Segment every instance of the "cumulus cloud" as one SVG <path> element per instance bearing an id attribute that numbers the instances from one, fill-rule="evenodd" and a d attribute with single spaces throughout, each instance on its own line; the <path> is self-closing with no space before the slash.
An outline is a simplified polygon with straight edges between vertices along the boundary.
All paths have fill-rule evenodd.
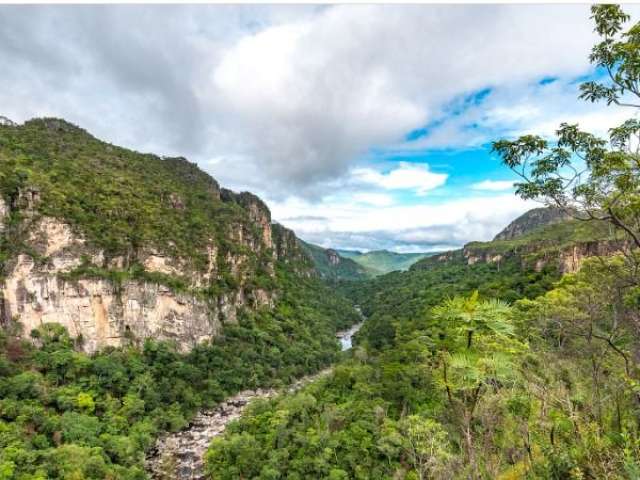
<path id="1" fill-rule="evenodd" d="M 505 181 L 487 180 L 483 180 L 485 181 L 477 182 L 470 187 L 475 190 L 494 191 L 512 190 L 514 183 L 513 181 Z"/>
<path id="2" fill-rule="evenodd" d="M 274 218 L 293 228 L 301 238 L 321 245 L 355 249 L 402 248 L 417 251 L 439 250 L 460 246 L 471 240 L 489 240 L 512 220 L 537 204 L 516 198 L 509 193 L 490 196 L 476 196 L 431 204 L 393 205 L 371 209 L 347 198 L 338 197 L 319 205 L 298 199 L 289 199 L 283 202 L 271 201 Z M 312 211 L 315 219 L 296 220 Z"/>
<path id="3" fill-rule="evenodd" d="M 9 66 L 0 82 L 3 113 L 20 120 L 43 114 L 68 117 L 108 140 L 162 153 L 184 153 L 201 162 L 220 155 L 244 158 L 243 169 L 264 173 L 259 182 L 264 189 L 286 186 L 304 193 L 313 184 L 340 177 L 351 168 L 359 155 L 375 147 L 400 140 L 408 131 L 435 118 L 454 97 L 488 86 L 514 85 L 546 75 L 573 76 L 588 71 L 587 55 L 593 39 L 587 6 L 577 5 L 425 5 L 421 6 L 341 5 L 328 7 L 170 6 L 104 6 L 4 7 L 0 22 L 0 61 Z M 218 176 L 236 181 L 229 164 L 221 162 L 208 168 Z"/>
<path id="4" fill-rule="evenodd" d="M 425 164 L 384 164 L 370 161 L 375 152 L 410 151 L 437 148 L 470 148 L 499 137 L 534 131 L 552 134 L 560 120 L 579 120 L 586 127 L 601 128 L 613 118 L 607 109 L 577 102 L 575 78 L 591 72 L 587 57 L 594 39 L 587 5 L 390 5 L 262 6 L 179 5 L 21 6 L 0 6 L 0 113 L 18 121 L 43 115 L 67 118 L 109 142 L 159 154 L 186 155 L 230 188 L 251 190 L 267 198 L 282 221 L 308 235 L 343 242 L 348 237 L 358 244 L 396 242 L 401 246 L 459 242 L 486 237 L 523 206 L 511 198 L 512 209 L 498 217 L 482 216 L 470 205 L 463 208 L 456 198 L 438 205 L 410 206 L 399 200 L 399 193 L 413 192 L 425 201 L 459 171 L 434 172 Z M 428 126 L 426 135 L 408 142 L 407 133 Z M 559 78 L 541 86 L 542 77 Z M 478 91 L 490 92 L 481 99 L 475 98 Z M 635 15 L 638 7 L 624 7 Z"/>
<path id="5" fill-rule="evenodd" d="M 424 195 L 428 191 L 443 185 L 449 175 L 431 172 L 428 165 L 414 164 L 403 162 L 399 162 L 398 167 L 393 169 L 386 173 L 382 173 L 372 168 L 357 168 L 352 173 L 354 181 L 376 186 L 389 190 L 396 190 L 409 189 L 414 190 L 420 195 Z"/>

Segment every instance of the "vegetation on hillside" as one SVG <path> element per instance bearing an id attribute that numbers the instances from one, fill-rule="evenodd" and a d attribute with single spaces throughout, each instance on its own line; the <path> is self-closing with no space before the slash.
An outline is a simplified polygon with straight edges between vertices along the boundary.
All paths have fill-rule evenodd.
<path id="1" fill-rule="evenodd" d="M 334 250 L 324 248 L 299 240 L 302 247 L 313 260 L 314 266 L 324 280 L 334 283 L 340 281 L 362 280 L 371 277 L 374 273 L 369 269 L 361 265 L 349 258 L 344 257 Z"/>
<path id="2" fill-rule="evenodd" d="M 283 385 L 305 374 L 314 372 L 335 361 L 338 349 L 334 331 L 350 326 L 359 318 L 348 302 L 338 297 L 315 279 L 303 279 L 281 268 L 278 273 L 282 294 L 273 310 L 244 311 L 237 324 L 226 325 L 222 336 L 185 354 L 179 354 L 175 345 L 147 340 L 142 348 L 109 348 L 92 356 L 75 351 L 75 341 L 58 324 L 46 324 L 31 334 L 36 347 L 30 341 L 18 339 L 6 331 L 0 332 L 0 478 L 8 480 L 83 479 L 147 479 L 143 466 L 144 452 L 151 448 L 159 431 L 182 429 L 199 408 L 208 407 L 243 389 Z"/>
<path id="3" fill-rule="evenodd" d="M 518 238 L 484 245 L 513 251 L 562 246 L 570 242 L 597 241 L 604 235 L 621 241 L 619 254 L 585 260 L 578 272 L 561 276 L 549 266 L 539 272 L 531 271 L 515 254 L 500 262 L 467 264 L 461 251 L 452 253 L 447 260 L 423 260 L 406 272 L 397 272 L 360 284 L 345 284 L 344 291 L 360 304 L 368 317 L 352 356 L 335 367 L 333 375 L 291 396 L 260 403 L 211 445 L 207 459 L 210 478 L 303 479 L 307 478 L 348 479 L 627 479 L 640 479 L 640 254 L 640 166 L 637 150 L 640 124 L 634 119 L 611 131 L 610 143 L 567 125 L 561 126 L 557 145 L 533 136 L 497 142 L 495 148 L 507 165 L 523 175 L 517 192 L 524 197 L 544 199 L 569 210 L 579 206 L 588 218 L 540 229 Z M 640 23 L 623 33 L 622 25 L 628 18 L 617 5 L 597 5 L 591 10 L 602 42 L 595 46 L 591 60 L 610 74 L 610 83 L 589 82 L 582 86 L 583 98 L 622 105 L 640 96 Z"/>
<path id="4" fill-rule="evenodd" d="M 66 222 L 87 241 L 88 247 L 105 252 L 103 264 L 92 264 L 86 256 L 75 270 L 58 274 L 59 279 L 102 278 L 112 283 L 115 290 L 124 282 L 134 280 L 163 284 L 173 289 L 214 300 L 221 290 L 235 288 L 239 279 L 230 274 L 227 263 L 229 253 L 243 256 L 244 288 L 266 288 L 274 293 L 275 307 L 256 310 L 240 309 L 237 323 L 225 322 L 221 336 L 183 355 L 174 343 L 147 340 L 142 347 L 132 338 L 129 346 L 105 349 L 91 356 L 76 350 L 82 339 L 71 338 L 59 324 L 46 324 L 31 332 L 23 332 L 19 317 L 4 320 L 0 337 L 0 480 L 69 479 L 145 479 L 143 458 L 161 431 L 182 429 L 200 408 L 209 407 L 243 389 L 283 385 L 333 363 L 340 349 L 334 332 L 347 328 L 361 319 L 350 303 L 327 288 L 316 276 L 309 276 L 310 261 L 298 247 L 294 234 L 274 226 L 274 247 L 280 250 L 273 274 L 274 253 L 270 248 L 250 249 L 235 237 L 262 240 L 262 226 L 255 221 L 255 208 L 267 223 L 270 213 L 258 198 L 248 193 L 236 194 L 220 188 L 214 180 L 188 161 L 142 154 L 101 142 L 77 127 L 58 119 L 37 119 L 21 125 L 0 125 L 0 196 L 10 211 L 0 238 L 0 282 L 6 269 L 20 252 L 31 256 L 38 262 L 43 261 L 27 239 L 30 226 L 44 215 Z M 146 271 L 140 261 L 141 252 L 157 251 L 186 265 L 183 277 Z M 218 250 L 218 275 L 196 292 L 188 274 L 202 272 L 208 263 L 207 247 L 212 243 Z M 124 260 L 117 268 L 108 262 L 114 256 Z"/>
<path id="5" fill-rule="evenodd" d="M 260 238 L 245 206 L 241 204 L 244 200 L 261 201 L 247 193 L 234 195 L 221 189 L 214 179 L 183 158 L 162 158 L 149 154 L 143 154 L 100 141 L 78 127 L 59 119 L 33 119 L 20 126 L 0 126 L 0 196 L 12 209 L 0 246 L 0 279 L 3 275 L 6 264 L 19 253 L 34 254 L 25 241 L 26 232 L 40 215 L 63 219 L 85 238 L 90 246 L 103 251 L 105 265 L 112 257 L 123 257 L 121 276 L 134 276 L 140 273 L 139 254 L 144 250 L 154 250 L 176 259 L 184 260 L 189 271 L 205 271 L 208 264 L 207 246 L 214 245 L 217 250 L 217 262 L 222 274 L 215 279 L 214 290 L 233 288 L 234 280 L 226 273 L 228 253 L 240 253 L 247 258 L 245 267 L 253 272 L 255 283 L 271 285 L 267 271 L 271 256 L 269 249 L 253 251 L 232 240 L 230 229 L 242 229 Z M 189 279 L 164 279 L 178 283 Z"/>
<path id="6" fill-rule="evenodd" d="M 356 251 L 342 250 L 337 251 L 342 256 L 353 260 L 367 269 L 377 275 L 389 273 L 398 270 L 406 270 L 417 261 L 433 254 L 427 253 L 399 253 L 386 250 L 381 250 L 371 251 L 364 253 Z"/>
<path id="7" fill-rule="evenodd" d="M 621 295 L 624 289 L 609 268 L 622 262 L 618 256 L 605 263 L 592 259 L 579 274 L 565 276 L 555 288 L 535 299 L 521 299 L 510 306 L 470 290 L 452 298 L 446 290 L 457 285 L 455 277 L 442 288 L 438 305 L 406 318 L 398 304 L 378 302 L 373 318 L 384 319 L 364 332 L 352 357 L 335 368 L 333 375 L 295 395 L 255 405 L 250 414 L 231 426 L 224 438 L 213 441 L 207 463 L 212 478 L 329 478 L 333 479 L 402 478 L 556 478 L 636 478 L 640 470 L 638 382 L 634 382 L 629 340 L 635 333 L 628 324 L 617 323 L 615 319 L 634 314 Z M 413 296 L 437 296 L 430 290 L 414 289 Z M 491 277 L 498 282 L 503 272 L 493 271 Z"/>

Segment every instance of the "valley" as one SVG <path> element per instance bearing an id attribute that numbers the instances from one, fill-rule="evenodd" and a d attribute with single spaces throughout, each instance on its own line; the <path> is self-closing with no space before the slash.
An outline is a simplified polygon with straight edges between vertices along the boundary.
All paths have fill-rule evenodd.
<path id="1" fill-rule="evenodd" d="M 0 126 L 2 213 L 2 310 L 0 405 L 4 464 L 15 480 L 50 478 L 186 479 L 291 478 L 414 478 L 414 471 L 435 478 L 524 478 L 548 478 L 563 470 L 565 449 L 577 448 L 573 462 L 598 479 L 606 467 L 589 459 L 590 445 L 577 444 L 563 425 L 601 431 L 635 431 L 633 342 L 624 347 L 621 339 L 636 338 L 631 322 L 637 312 L 629 285 L 613 279 L 630 278 L 626 262 L 635 255 L 629 237 L 603 220 L 576 219 L 552 209 L 534 209 L 520 216 L 488 242 L 471 242 L 456 250 L 425 255 L 339 252 L 303 242 L 291 230 L 271 221 L 268 207 L 254 195 L 226 190 L 186 160 L 144 156 L 108 145 L 63 120 L 45 119 Z M 349 258 L 369 255 L 394 271 L 383 273 Z M 635 465 L 613 442 L 605 453 L 621 465 Z M 137 171 L 149 162 L 166 171 L 151 181 Z M 87 160 L 102 171 L 101 183 L 81 174 Z M 576 411 L 568 399 L 576 394 L 591 399 Z M 539 392 L 547 389 L 558 399 L 549 406 Z M 113 182 L 122 182 L 120 196 L 110 194 Z M 118 237 L 103 237 L 104 230 L 122 229 Z M 607 408 L 605 398 L 615 398 L 615 412 Z M 429 466 L 420 466 L 420 455 L 429 457 Z M 620 436 L 627 452 L 635 446 Z M 63 183 L 61 172 L 76 172 Z M 136 221 L 120 223 L 123 213 Z M 616 297 L 613 310 L 603 306 Z"/>
<path id="2" fill-rule="evenodd" d="M 172 22 L 161 22 L 162 36 L 154 36 L 156 6 L 139 16 L 155 52 L 101 51 L 103 40 L 87 43 L 101 55 L 91 63 L 49 54 L 44 84 L 60 62 L 74 72 L 70 88 L 97 65 L 106 85 L 112 80 L 101 68 L 114 57 L 119 65 L 118 83 L 130 79 L 154 108 L 141 122 L 130 116 L 144 101 L 115 89 L 128 114 L 117 116 L 119 102 L 94 99 L 95 126 L 118 119 L 131 127 L 121 143 L 194 153 L 197 164 L 180 156 L 162 156 L 116 145 L 65 119 L 46 116 L 14 121 L 0 115 L 0 480 L 640 480 L 640 146 L 640 28 L 619 5 L 593 5 L 589 21 L 598 39 L 586 63 L 563 69 L 572 55 L 560 56 L 562 68 L 545 62 L 562 51 L 577 10 L 536 11 L 483 6 L 462 23 L 471 6 L 440 7 L 421 18 L 419 11 L 369 6 L 361 18 L 357 6 L 280 10 L 208 6 L 171 7 L 182 33 L 172 36 Z M 415 54 L 404 58 L 423 30 L 434 34 L 450 25 L 464 32 L 452 58 L 442 62 L 444 41 L 424 72 Z M 622 123 L 588 132 L 571 120 L 548 132 L 543 112 L 600 122 L 605 112 L 620 107 L 636 112 Z M 64 26 L 73 32 L 73 45 L 93 36 L 42 10 L 33 20 L 56 25 L 49 47 L 66 46 Z M 127 18 L 129 9 L 98 17 L 84 9 L 82 19 L 109 41 L 114 21 Z M 37 49 L 30 36 L 15 35 L 30 48 L 14 47 L 12 30 L 0 44 L 0 54 L 30 58 Z M 481 57 L 495 32 L 504 30 L 499 55 Z M 390 53 L 403 58 L 391 68 L 368 64 Z M 19 102 L 47 113 L 55 104 L 24 97 Z M 573 92 L 588 103 L 572 112 L 564 96 Z M 408 40 L 394 41 L 415 18 L 419 19 Z M 527 28 L 542 18 L 545 34 L 536 38 Z M 64 90 L 59 97 L 74 108 L 84 103 Z M 200 23 L 212 10 L 226 25 Z M 151 135 L 167 117 L 172 117 L 166 135 Z M 528 76 L 514 69 L 534 66 L 536 58 L 542 67 Z M 501 67 L 518 82 L 500 85 Z M 445 74 L 450 63 L 461 67 L 450 82 Z M 477 59 L 485 75 L 467 74 L 472 65 Z M 547 36 L 557 43 L 534 55 Z M 223 50 L 224 31 L 238 44 Z M 311 75 L 313 83 L 297 84 L 297 75 Z M 169 91 L 179 97 L 179 108 L 166 99 Z M 158 63 L 135 74 L 152 56 Z M 18 33 L 24 19 L 12 10 Z M 368 58 L 341 57 L 342 49 Z M 563 36 L 549 27 L 557 17 Z M 519 134 L 532 124 L 541 132 Z M 115 33 L 131 41 L 127 27 Z M 176 54 L 170 69 L 162 62 Z"/>
<path id="3" fill-rule="evenodd" d="M 268 399 L 284 394 L 291 394 L 303 387 L 331 373 L 331 367 L 316 373 L 300 378 L 280 391 L 273 389 L 260 389 L 243 391 L 225 400 L 214 409 L 198 412 L 187 428 L 173 434 L 159 438 L 147 458 L 146 467 L 152 479 L 162 480 L 168 478 L 174 478 L 178 480 L 202 480 L 206 478 L 204 470 L 204 456 L 211 442 L 215 437 L 224 433 L 226 425 L 235 420 L 239 419 L 249 404 L 253 401 L 263 399 Z M 356 334 L 363 323 L 358 323 L 346 331 L 337 332 L 336 336 L 340 341 L 343 353 L 351 348 L 352 337 Z"/>

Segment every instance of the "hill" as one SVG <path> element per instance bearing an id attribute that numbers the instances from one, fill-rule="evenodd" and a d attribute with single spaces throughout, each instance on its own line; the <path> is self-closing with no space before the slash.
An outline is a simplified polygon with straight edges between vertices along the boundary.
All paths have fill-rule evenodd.
<path id="1" fill-rule="evenodd" d="M 305 242 L 301 240 L 299 241 L 303 248 L 312 259 L 316 270 L 319 272 L 320 276 L 326 280 L 334 281 L 343 280 L 361 280 L 369 278 L 374 274 L 371 270 L 361 265 L 352 259 L 344 256 L 337 251 L 332 249 L 325 249 L 319 246 Z"/>
<path id="2" fill-rule="evenodd" d="M 371 251 L 364 253 L 359 251 L 341 250 L 336 251 L 343 257 L 349 258 L 366 268 L 371 272 L 377 275 L 383 274 L 398 270 L 406 270 L 413 264 L 421 259 L 434 254 L 435 253 L 400 253 L 383 250 Z"/>
<path id="3" fill-rule="evenodd" d="M 311 260 L 292 231 L 272 223 L 269 208 L 253 193 L 227 191 L 190 161 L 136 152 L 98 140 L 84 130 L 61 119 L 35 119 L 22 124 L 0 123 L 0 409 L 4 412 L 0 421 L 0 469 L 11 478 L 146 478 L 142 459 L 162 431 L 182 429 L 199 409 L 209 407 L 243 389 L 279 386 L 325 367 L 336 359 L 340 348 L 334 333 L 361 320 L 351 304 L 319 280 Z"/>
<path id="4" fill-rule="evenodd" d="M 442 253 L 421 260 L 410 268 L 415 269 L 430 268 L 436 263 L 449 261 L 455 258 L 461 259 L 469 265 L 477 263 L 494 263 L 499 264 L 509 259 L 515 259 L 524 267 L 530 267 L 538 271 L 550 265 L 562 273 L 576 272 L 584 259 L 596 255 L 606 255 L 618 251 L 622 245 L 620 236 L 614 235 L 610 226 L 604 222 L 575 220 L 571 219 L 560 220 L 556 218 L 551 222 L 521 230 L 520 234 L 512 236 L 507 240 L 498 239 L 487 242 L 470 242 L 461 249 Z M 528 218 L 525 213 L 522 218 Z"/>
<path id="5" fill-rule="evenodd" d="M 573 217 L 571 214 L 556 207 L 545 207 L 529 210 L 512 222 L 494 237 L 494 240 L 510 240 L 524 235 L 540 227 L 569 220 Z"/>

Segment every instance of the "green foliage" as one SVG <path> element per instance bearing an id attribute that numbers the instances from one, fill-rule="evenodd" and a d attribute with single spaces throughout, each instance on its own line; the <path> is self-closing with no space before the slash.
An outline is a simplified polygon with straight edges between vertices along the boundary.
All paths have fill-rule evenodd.
<path id="1" fill-rule="evenodd" d="M 336 251 L 330 250 L 299 240 L 305 252 L 312 258 L 315 268 L 324 279 L 331 282 L 343 280 L 351 281 L 352 280 L 362 280 L 371 277 L 374 272 L 351 259 L 340 255 Z M 337 263 L 330 261 L 330 254 L 332 258 L 337 259 Z M 333 251 L 335 256 L 331 255 Z"/>
<path id="2" fill-rule="evenodd" d="M 283 290 L 274 309 L 243 313 L 237 324 L 226 325 L 222 336 L 207 344 L 199 345 L 187 354 L 180 354 L 172 344 L 146 341 L 142 350 L 134 348 L 108 349 L 91 356 L 74 351 L 74 342 L 60 325 L 46 324 L 31 334 L 38 346 L 0 334 L 0 478 L 8 479 L 141 479 L 146 478 L 143 467 L 144 452 L 150 448 L 159 432 L 183 428 L 199 408 L 209 407 L 242 389 L 284 385 L 299 377 L 316 371 L 336 360 L 338 351 L 335 332 L 360 320 L 350 304 L 313 278 L 303 279 L 286 269 L 278 269 L 277 281 Z"/>
<path id="3" fill-rule="evenodd" d="M 398 270 L 406 270 L 413 264 L 421 259 L 433 254 L 430 253 L 400 253 L 384 250 L 370 251 L 366 253 L 344 250 L 337 250 L 342 257 L 349 258 L 353 260 L 364 267 L 369 271 L 377 275 L 389 273 Z"/>
<path id="4" fill-rule="evenodd" d="M 358 339 L 377 349 L 395 345 L 397 336 L 424 322 L 423 318 L 427 311 L 449 297 L 458 294 L 468 294 L 476 289 L 483 298 L 499 298 L 506 301 L 514 301 L 523 297 L 533 298 L 547 291 L 559 277 L 555 268 L 551 266 L 546 267 L 539 272 L 522 268 L 517 258 L 510 258 L 499 264 L 477 263 L 469 266 L 461 256 L 445 262 L 438 261 L 421 264 L 420 262 L 407 272 L 394 272 L 374 279 L 365 283 L 343 283 L 342 289 L 362 310 L 368 319 L 358 335 Z"/>
<path id="5" fill-rule="evenodd" d="M 588 218 L 609 222 L 633 242 L 635 248 L 640 248 L 640 225 L 637 214 L 640 203 L 640 164 L 636 146 L 640 136 L 640 123 L 633 118 L 610 130 L 608 141 L 579 129 L 578 125 L 562 124 L 557 132 L 557 142 L 551 143 L 537 135 L 526 135 L 514 140 L 501 140 L 493 143 L 493 151 L 502 157 L 504 163 L 521 177 L 522 182 L 517 184 L 517 193 L 524 198 L 542 199 L 566 209 L 576 208 Z M 632 103 L 640 98 L 640 23 L 623 32 L 623 24 L 631 18 L 617 5 L 594 5 L 591 12 L 602 41 L 594 46 L 590 57 L 591 63 L 603 69 L 609 74 L 606 82 L 592 81 L 581 84 L 582 98 L 592 102 L 605 101 L 610 105 L 640 108 L 640 103 Z"/>
<path id="6" fill-rule="evenodd" d="M 362 284 L 348 285 L 355 297 L 357 285 L 373 294 L 371 302 L 362 304 L 372 315 L 365 325 L 370 326 L 351 356 L 338 364 L 331 375 L 296 394 L 254 405 L 251 411 L 212 444 L 206 461 L 210 478 L 470 478 L 495 479 L 633 478 L 638 470 L 640 404 L 637 385 L 640 371 L 631 358 L 638 348 L 638 335 L 633 322 L 638 310 L 629 297 L 630 287 L 617 271 L 626 266 L 623 257 L 587 260 L 579 273 L 564 276 L 554 287 L 548 283 L 537 298 L 521 297 L 514 305 L 480 295 L 458 275 L 439 276 L 418 304 L 404 310 L 399 308 L 416 285 L 410 282 L 426 272 L 444 274 L 453 266 L 396 274 L 406 281 L 389 281 L 396 273 Z M 510 291 L 515 271 L 476 265 L 464 270 L 468 277 L 478 275 L 498 295 Z M 387 331 L 391 327 L 392 339 L 381 343 L 376 336 Z M 447 292 L 458 291 L 466 295 L 449 298 Z M 402 295 L 399 303 L 381 300 Z M 549 278 L 540 275 L 537 281 L 548 282 Z"/>
<path id="7" fill-rule="evenodd" d="M 131 267 L 141 249 L 155 249 L 169 256 L 186 260 L 190 268 L 197 271 L 205 269 L 207 264 L 207 245 L 213 242 L 218 249 L 219 263 L 223 266 L 227 252 L 237 250 L 239 246 L 229 241 L 230 228 L 242 228 L 249 236 L 255 228 L 247 210 L 242 206 L 242 194 L 236 197 L 222 196 L 217 182 L 193 164 L 182 158 L 162 158 L 125 149 L 98 140 L 82 129 L 58 119 L 34 119 L 21 126 L 0 126 L 0 194 L 5 202 L 13 206 L 8 235 L 0 243 L 0 263 L 4 263 L 17 253 L 26 249 L 21 235 L 37 217 L 21 218 L 21 211 L 32 209 L 38 214 L 63 219 L 85 236 L 91 246 L 104 250 L 106 258 L 121 256 L 125 259 L 124 269 Z M 241 252 L 252 258 L 257 270 L 270 260 L 269 251 L 259 255 L 248 250 Z"/>

